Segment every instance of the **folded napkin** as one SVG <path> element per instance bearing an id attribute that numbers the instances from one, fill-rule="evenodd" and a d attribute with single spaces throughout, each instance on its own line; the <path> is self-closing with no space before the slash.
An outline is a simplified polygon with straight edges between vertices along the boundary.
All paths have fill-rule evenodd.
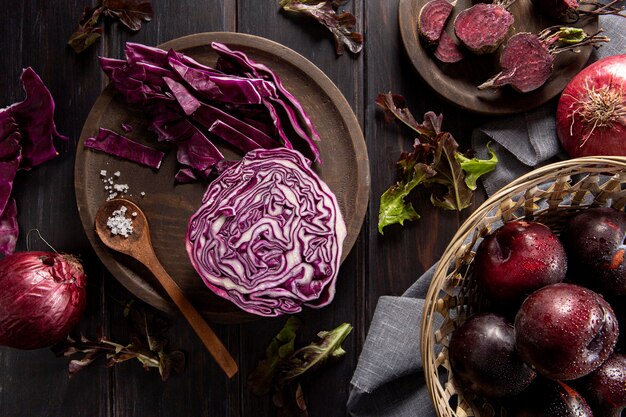
<path id="1" fill-rule="evenodd" d="M 357 417 L 406 417 L 411 416 L 428 417 L 436 415 L 425 384 L 420 353 L 420 328 L 425 295 L 434 272 L 434 265 L 426 272 L 401 296 L 386 296 L 380 297 L 354 374 L 351 381 L 351 390 L 347 405 L 348 414 Z M 522 114 L 494 120 L 473 132 L 472 147 L 477 150 L 479 157 L 486 157 L 485 143 L 490 142 L 500 161 L 495 171 L 484 177 L 483 182 L 486 192 L 490 195 L 521 175 L 536 167 L 564 156 L 556 136 L 554 119 L 556 99 L 539 108 Z M 606 56 L 626 54 L 626 19 L 613 16 L 600 16 L 600 26 L 611 41 L 592 53 L 591 61 Z"/>

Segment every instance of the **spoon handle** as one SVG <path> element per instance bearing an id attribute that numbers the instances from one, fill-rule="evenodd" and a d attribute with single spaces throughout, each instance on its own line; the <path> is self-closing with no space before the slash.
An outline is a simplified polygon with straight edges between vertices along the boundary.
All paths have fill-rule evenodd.
<path id="1" fill-rule="evenodd" d="M 145 257 L 141 261 L 153 274 L 158 280 L 172 300 L 177 306 L 201 340 L 202 342 L 228 377 L 231 378 L 238 372 L 238 366 L 234 359 L 206 321 L 189 301 L 180 288 L 163 267 L 158 260 L 155 255 Z"/>

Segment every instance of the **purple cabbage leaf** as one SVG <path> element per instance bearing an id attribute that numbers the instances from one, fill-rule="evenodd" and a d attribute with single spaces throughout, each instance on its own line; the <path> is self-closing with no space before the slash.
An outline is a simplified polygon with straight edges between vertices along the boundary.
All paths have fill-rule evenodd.
<path id="1" fill-rule="evenodd" d="M 134 141 L 127 137 L 105 128 L 100 128 L 96 137 L 87 138 L 84 143 L 85 147 L 99 151 L 141 164 L 154 169 L 159 169 L 164 157 L 164 153 Z"/>
<path id="2" fill-rule="evenodd" d="M 319 308 L 329 304 L 334 297 L 336 280 L 341 258 L 342 246 L 347 233 L 345 224 L 335 196 L 330 189 L 309 166 L 310 162 L 301 153 L 284 148 L 271 149 L 258 149 L 247 153 L 242 160 L 226 168 L 208 187 L 200 207 L 190 220 L 186 237 L 186 248 L 192 264 L 207 286 L 218 295 L 229 300 L 247 312 L 263 316 L 274 316 L 297 313 L 305 306 Z"/>

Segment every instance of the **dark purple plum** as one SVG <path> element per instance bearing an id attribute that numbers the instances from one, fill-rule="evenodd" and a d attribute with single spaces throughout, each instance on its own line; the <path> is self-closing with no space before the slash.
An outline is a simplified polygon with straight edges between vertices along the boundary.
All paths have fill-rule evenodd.
<path id="1" fill-rule="evenodd" d="M 626 356 L 619 354 L 614 354 L 607 359 L 603 364 L 588 377 L 586 397 L 594 413 L 594 417 L 620 417 L 622 411 L 626 406 Z"/>
<path id="2" fill-rule="evenodd" d="M 461 386 L 485 397 L 496 398 L 516 395 L 524 390 L 532 381 L 536 374 L 520 359 L 515 350 L 515 339 L 513 326 L 502 317 L 492 313 L 481 313 L 470 317 L 453 333 L 449 345 L 449 357 L 454 379 L 459 382 Z"/>
<path id="3" fill-rule="evenodd" d="M 563 382 L 537 378 L 536 382 L 532 384 L 530 388 L 517 398 L 512 401 L 507 408 L 509 417 L 593 417 L 592 411 L 583 397 L 575 389 Z"/>
<path id="4" fill-rule="evenodd" d="M 603 207 L 584 210 L 570 219 L 565 228 L 562 235 L 563 244 L 572 263 L 575 274 L 572 278 L 584 285 L 606 295 L 626 295 L 626 247 L 625 243 L 626 229 L 626 213 L 612 208 Z"/>
<path id="5" fill-rule="evenodd" d="M 561 282 L 565 277 L 567 270 L 567 259 L 565 251 L 559 239 L 548 227 L 541 223 L 525 221 L 512 221 L 505 224 L 484 238 L 477 249 L 474 261 L 475 268 L 474 274 L 479 283 L 486 291 L 492 300 L 499 304 L 515 304 L 519 306 L 525 297 L 535 290 L 545 285 Z"/>
<path id="6" fill-rule="evenodd" d="M 515 318 L 516 347 L 521 358 L 539 373 L 551 379 L 572 380 L 588 374 L 596 369 L 609 357 L 616 343 L 618 334 L 618 324 L 616 316 L 611 307 L 602 296 L 584 287 L 567 283 L 558 283 L 541 288 L 530 295 L 523 303 Z"/>

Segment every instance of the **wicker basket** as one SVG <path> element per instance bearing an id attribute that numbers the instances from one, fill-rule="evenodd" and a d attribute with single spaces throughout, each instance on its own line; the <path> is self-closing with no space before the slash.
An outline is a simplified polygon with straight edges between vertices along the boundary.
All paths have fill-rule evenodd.
<path id="1" fill-rule="evenodd" d="M 535 170 L 511 183 L 484 202 L 462 225 L 445 251 L 436 270 L 427 295 L 421 334 L 421 350 L 426 382 L 437 413 L 439 417 L 492 416 L 501 414 L 498 404 L 492 404 L 467 392 L 462 392 L 460 387 L 456 385 L 449 365 L 447 348 L 452 332 L 470 315 L 484 308 L 485 300 L 476 286 L 471 273 L 473 256 L 481 237 L 500 226 L 503 222 L 515 219 L 538 220 L 548 225 L 558 234 L 566 219 L 578 211 L 597 206 L 610 206 L 622 210 L 626 204 L 626 157 L 585 157 L 552 164 Z"/>

